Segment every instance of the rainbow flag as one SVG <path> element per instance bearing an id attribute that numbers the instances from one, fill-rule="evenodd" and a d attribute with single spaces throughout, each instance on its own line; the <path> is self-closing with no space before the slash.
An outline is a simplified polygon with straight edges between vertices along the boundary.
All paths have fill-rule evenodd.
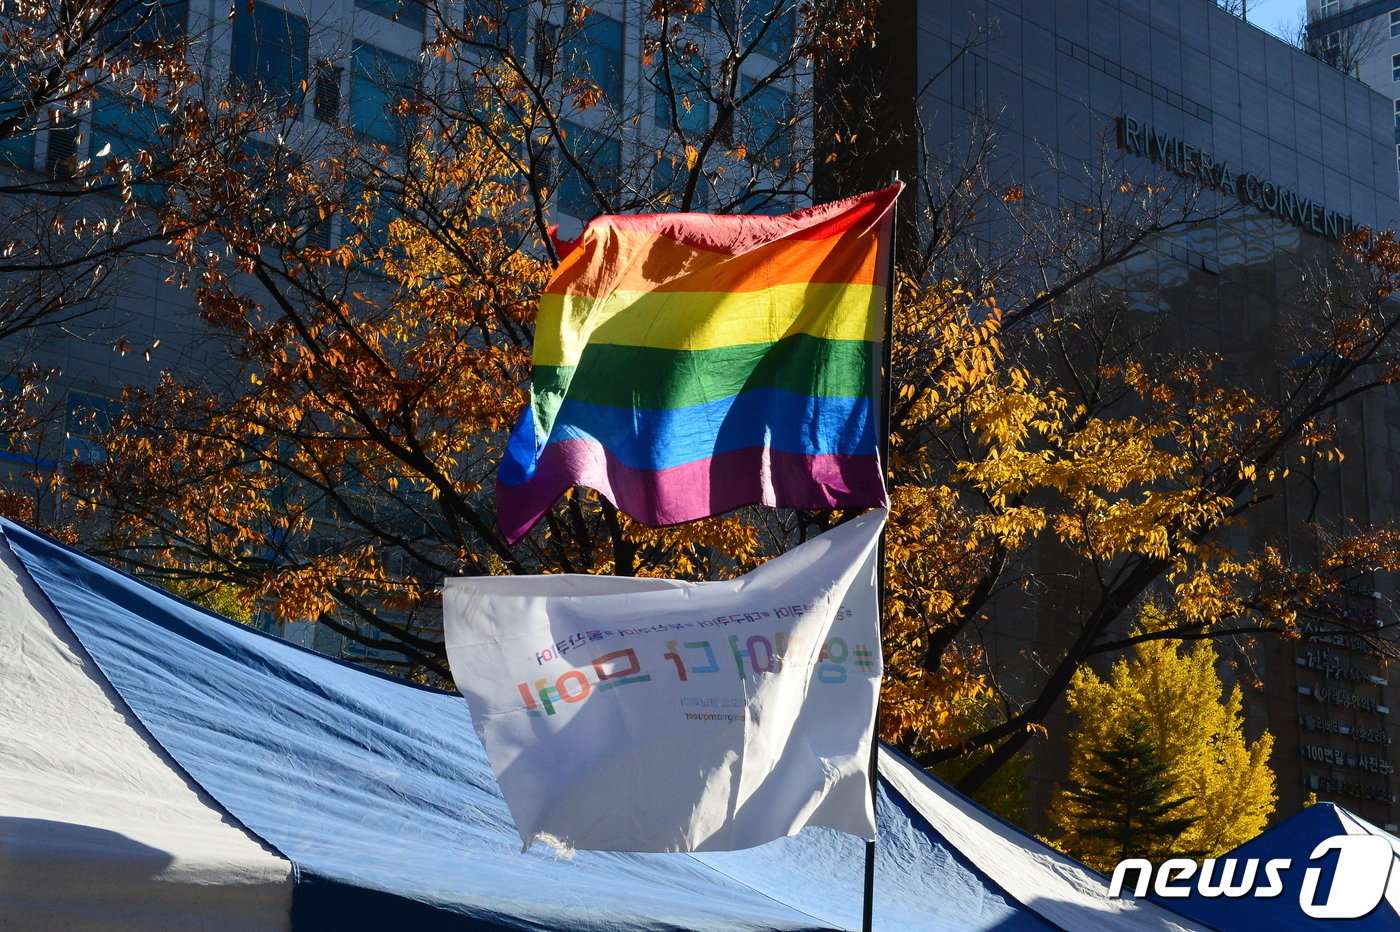
<path id="1" fill-rule="evenodd" d="M 586 226 L 541 296 L 535 338 L 531 400 L 512 434 L 497 473 L 498 524 L 510 544 L 524 536 L 566 490 L 577 485 L 595 489 L 636 520 L 655 527 L 691 521 L 751 504 L 813 509 L 874 507 L 886 503 L 876 420 L 877 357 L 886 287 L 891 209 L 902 185 L 779 216 L 678 214 L 598 217 Z"/>

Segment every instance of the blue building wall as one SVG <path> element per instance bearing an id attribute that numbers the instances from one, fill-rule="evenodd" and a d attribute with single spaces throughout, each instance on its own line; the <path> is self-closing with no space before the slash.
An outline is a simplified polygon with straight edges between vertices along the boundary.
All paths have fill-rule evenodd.
<path id="1" fill-rule="evenodd" d="M 1204 0 L 892 0 L 883 13 L 884 79 L 888 96 L 903 102 L 926 86 L 916 105 L 930 150 L 965 139 L 989 113 L 1000 136 L 993 175 L 1019 182 L 1044 201 L 1075 197 L 1071 174 L 1095 174 L 1108 161 L 1145 180 L 1180 177 L 1183 162 L 1200 175 L 1203 153 L 1212 166 L 1229 166 L 1202 204 L 1221 216 L 1189 232 L 1153 238 L 1146 252 L 1105 278 L 1145 320 L 1153 317 L 1164 348 L 1185 344 L 1222 353 L 1225 373 L 1246 380 L 1284 379 L 1290 326 L 1306 313 L 1298 288 L 1303 267 L 1332 256 L 1341 217 L 1371 228 L 1394 228 L 1398 216 L 1392 100 Z M 1264 689 L 1245 692 L 1250 733 L 1273 732 L 1282 817 L 1296 811 L 1309 791 L 1345 805 L 1381 826 L 1400 822 L 1388 769 L 1390 674 L 1363 645 L 1342 639 L 1325 643 L 1273 644 L 1261 650 L 1225 645 L 1221 654 L 1263 679 Z M 1248 533 L 1270 534 L 1303 557 L 1310 544 L 1294 531 L 1305 514 L 1318 514 L 1337 524 L 1394 521 L 1400 508 L 1400 397 L 1375 395 L 1343 412 L 1341 431 L 1346 463 L 1319 471 Z M 1033 594 L 1001 612 L 987 638 L 1006 684 L 1032 656 L 1062 647 L 1075 615 L 1070 606 L 1038 604 Z M 1063 741 L 1042 742 L 1032 774 L 1031 816 L 1046 811 L 1054 783 L 1066 773 Z M 1126 117 L 1157 135 L 1123 148 L 1120 121 Z M 886 147 L 881 157 L 909 170 L 914 143 Z M 1369 580 L 1386 606 L 1396 598 L 1394 579 Z M 1366 679 L 1340 685 L 1329 670 L 1361 670 Z M 890 125 L 909 126 L 896 103 Z M 1341 685 L 1360 705 L 1339 705 Z M 1051 724 L 1059 736 L 1071 724 L 1064 715 Z M 1045 574 L 1065 568 L 1042 562 Z"/>

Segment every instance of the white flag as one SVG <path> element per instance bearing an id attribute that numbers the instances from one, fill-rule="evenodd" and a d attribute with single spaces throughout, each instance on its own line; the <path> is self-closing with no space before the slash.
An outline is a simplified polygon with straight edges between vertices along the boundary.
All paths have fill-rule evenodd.
<path id="1" fill-rule="evenodd" d="M 868 769 L 881 666 L 876 591 L 876 546 L 886 513 L 878 510 L 846 523 L 732 581 L 703 582 L 574 575 L 457 578 L 446 581 L 444 613 L 448 658 L 524 843 L 546 834 L 573 848 L 637 851 L 727 850 L 755 846 L 818 824 L 870 839 L 875 835 Z"/>

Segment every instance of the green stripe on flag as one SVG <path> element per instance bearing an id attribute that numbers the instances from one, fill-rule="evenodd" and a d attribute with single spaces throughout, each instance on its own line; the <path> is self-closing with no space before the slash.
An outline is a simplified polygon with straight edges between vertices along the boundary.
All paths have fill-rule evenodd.
<path id="1" fill-rule="evenodd" d="M 562 399 L 629 409 L 673 410 L 732 396 L 751 389 L 776 388 L 803 396 L 851 398 L 871 398 L 875 344 L 864 341 L 823 339 L 798 333 L 774 343 L 733 346 L 694 351 L 590 343 L 577 367 L 535 366 L 532 393 L 540 438 L 548 434 Z"/>

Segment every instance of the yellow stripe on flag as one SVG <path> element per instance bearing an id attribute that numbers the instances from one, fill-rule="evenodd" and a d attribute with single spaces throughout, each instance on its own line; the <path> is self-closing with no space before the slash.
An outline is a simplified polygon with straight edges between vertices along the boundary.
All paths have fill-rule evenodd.
<path id="1" fill-rule="evenodd" d="M 615 292 L 603 299 L 551 294 L 541 295 L 534 360 L 536 366 L 575 366 L 588 342 L 676 350 L 706 350 L 729 346 L 768 343 L 799 333 L 825 339 L 873 341 L 879 339 L 879 309 L 885 289 L 865 284 L 789 284 L 755 292 Z"/>

